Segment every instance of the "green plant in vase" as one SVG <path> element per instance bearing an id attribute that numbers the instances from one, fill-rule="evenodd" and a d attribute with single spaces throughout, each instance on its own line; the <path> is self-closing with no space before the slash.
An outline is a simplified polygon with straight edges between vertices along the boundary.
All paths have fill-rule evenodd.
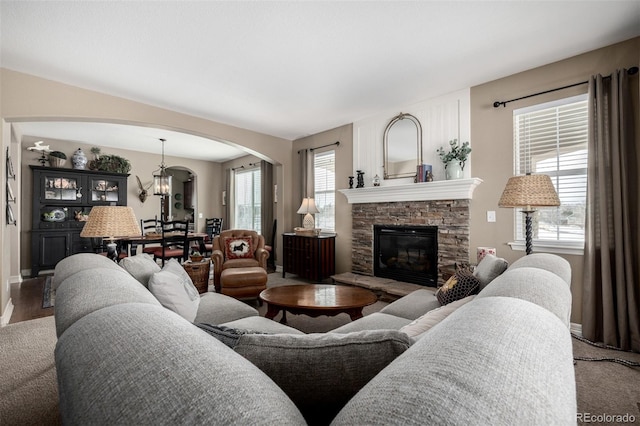
<path id="1" fill-rule="evenodd" d="M 456 179 L 462 177 L 462 172 L 472 150 L 468 141 L 461 144 L 459 144 L 457 139 L 449 141 L 450 149 L 446 152 L 444 147 L 440 147 L 437 151 L 441 160 L 445 165 L 447 179 Z"/>
<path id="2" fill-rule="evenodd" d="M 49 162 L 51 167 L 61 167 L 65 164 L 67 157 L 63 152 L 59 151 L 53 151 L 49 153 Z"/>

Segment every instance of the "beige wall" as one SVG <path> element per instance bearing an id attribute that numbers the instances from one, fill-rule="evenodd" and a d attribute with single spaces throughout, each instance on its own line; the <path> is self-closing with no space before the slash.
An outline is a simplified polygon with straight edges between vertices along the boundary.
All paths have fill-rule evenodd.
<path id="1" fill-rule="evenodd" d="M 293 194 L 301 193 L 302 180 L 299 168 L 299 157 L 298 150 L 318 147 L 339 141 L 340 145 L 319 149 L 318 152 L 334 149 L 336 153 L 336 190 L 348 188 L 348 176 L 354 175 L 353 164 L 353 126 L 350 124 L 343 126 L 294 141 L 292 153 L 292 162 L 294 170 Z M 347 272 L 351 271 L 351 206 L 347 201 L 346 197 L 336 191 L 336 273 Z M 297 214 L 296 212 L 302 200 L 293 200 L 292 208 L 288 211 L 293 226 L 279 230 L 279 232 L 293 232 L 293 227 L 301 226 L 302 216 Z"/>
<path id="2" fill-rule="evenodd" d="M 485 180 L 475 191 L 471 207 L 471 252 L 475 253 L 475 246 L 496 246 L 499 255 L 512 262 L 524 255 L 522 251 L 512 251 L 507 242 L 513 241 L 514 213 L 512 209 L 500 209 L 497 204 L 508 178 L 514 174 L 512 114 L 515 109 L 587 92 L 586 85 L 510 103 L 505 107 L 493 108 L 493 102 L 507 100 L 586 80 L 593 74 L 609 74 L 617 68 L 626 68 L 639 65 L 640 37 L 621 43 L 471 88 L 471 137 L 473 149 L 472 155 L 471 174 Z M 582 283 L 583 256 L 575 255 L 562 255 L 571 262 L 573 273 L 572 286 L 573 302 L 571 322 L 581 323 Z M 487 210 L 496 210 L 497 221 L 491 224 L 486 221 Z M 637 85 L 637 76 L 631 79 Z"/>
<path id="3" fill-rule="evenodd" d="M 280 208 L 286 208 L 289 202 L 286 198 L 291 192 L 289 186 L 293 180 L 291 166 L 291 141 L 140 103 L 52 81 L 5 69 L 0 67 L 0 115 L 2 126 L 1 137 L 3 152 L 10 143 L 11 123 L 22 121 L 55 120 L 110 122 L 162 128 L 188 133 L 222 142 L 245 149 L 249 153 L 273 163 L 277 168 L 281 192 L 285 198 Z M 4 253 L 0 268 L 0 314 L 4 321 L 10 301 L 8 281 L 11 276 L 11 256 L 19 256 L 17 248 L 21 245 L 19 236 L 12 237 L 3 221 L 0 236 Z M 135 174 L 148 175 L 159 163 L 156 158 L 153 162 L 142 161 L 139 170 L 135 164 L 129 183 L 130 192 L 135 190 Z M 215 215 L 215 199 L 208 205 L 198 205 L 203 213 L 208 209 Z M 140 214 L 144 215 L 151 211 L 154 198 L 150 197 Z M 218 172 L 209 182 L 215 189 L 221 172 Z M 205 181 L 201 180 L 198 189 L 199 194 L 206 190 Z M 282 227 L 290 228 L 289 217 L 283 217 Z M 137 154 L 132 154 L 130 159 L 139 164 Z M 130 193 L 131 199 L 135 204 L 136 193 Z M 21 259 L 19 263 L 25 265 L 26 259 Z M 167 164 L 175 160 L 167 157 Z M 19 226 L 25 225 L 21 219 Z M 111 153 L 119 153 L 114 149 Z M 21 228 L 20 234 L 25 234 Z M 4 177 L 1 182 L 5 184 Z"/>

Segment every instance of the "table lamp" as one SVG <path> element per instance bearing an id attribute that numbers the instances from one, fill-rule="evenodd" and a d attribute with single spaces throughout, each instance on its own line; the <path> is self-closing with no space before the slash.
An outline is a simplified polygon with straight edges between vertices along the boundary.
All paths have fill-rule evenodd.
<path id="1" fill-rule="evenodd" d="M 84 238 L 103 238 L 110 242 L 107 245 L 107 257 L 117 262 L 118 255 L 115 241 L 124 236 L 140 235 L 141 231 L 133 209 L 126 206 L 95 206 L 91 210 L 80 236 Z"/>
<path id="2" fill-rule="evenodd" d="M 510 207 L 515 208 L 522 207 L 522 211 L 525 215 L 526 243 L 526 255 L 532 254 L 532 214 L 536 211 L 535 207 L 552 207 L 560 205 L 560 200 L 549 175 L 527 173 L 526 175 L 510 177 L 498 203 L 499 207 Z"/>
<path id="3" fill-rule="evenodd" d="M 304 198 L 298 211 L 296 212 L 299 214 L 305 214 L 303 221 L 303 228 L 311 230 L 315 228 L 315 222 L 314 218 L 311 214 L 320 213 L 316 206 L 314 199 L 309 197 L 310 198 Z"/>

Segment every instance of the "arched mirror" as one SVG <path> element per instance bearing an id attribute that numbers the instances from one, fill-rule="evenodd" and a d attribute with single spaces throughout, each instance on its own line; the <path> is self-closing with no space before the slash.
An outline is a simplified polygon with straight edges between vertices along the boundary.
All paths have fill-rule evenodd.
<path id="1" fill-rule="evenodd" d="M 422 129 L 419 120 L 413 115 L 406 113 L 401 113 L 389 122 L 384 132 L 383 144 L 384 164 L 384 179 L 390 179 L 411 177 L 415 177 L 417 172 L 417 166 L 422 164 Z"/>

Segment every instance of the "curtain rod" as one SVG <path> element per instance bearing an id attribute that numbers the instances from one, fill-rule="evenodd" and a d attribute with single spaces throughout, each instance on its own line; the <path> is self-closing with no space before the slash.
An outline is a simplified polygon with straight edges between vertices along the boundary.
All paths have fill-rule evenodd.
<path id="1" fill-rule="evenodd" d="M 309 150 L 313 152 L 314 150 L 319 149 L 326 147 L 328 147 L 334 145 L 338 146 L 340 145 L 340 141 L 336 141 L 336 142 L 313 148 L 309 148 Z M 299 154 L 304 150 L 298 150 L 297 153 Z"/>
<path id="2" fill-rule="evenodd" d="M 506 104 L 512 102 L 528 98 L 561 90 L 581 85 L 589 83 L 586 81 L 582 82 L 576 83 L 557 88 L 552 89 L 536 93 L 513 99 L 505 101 L 497 101 L 493 103 L 494 108 L 498 108 L 501 105 L 506 108 Z M 628 75 L 634 75 L 638 73 L 638 67 L 634 66 L 627 70 Z M 610 75 L 603 78 L 610 78 Z"/>
<path id="3" fill-rule="evenodd" d="M 230 169 L 233 171 L 240 169 L 244 169 L 245 167 L 245 165 L 241 165 L 241 166 Z M 250 167 L 260 164 L 258 163 L 249 163 L 248 166 Z"/>

